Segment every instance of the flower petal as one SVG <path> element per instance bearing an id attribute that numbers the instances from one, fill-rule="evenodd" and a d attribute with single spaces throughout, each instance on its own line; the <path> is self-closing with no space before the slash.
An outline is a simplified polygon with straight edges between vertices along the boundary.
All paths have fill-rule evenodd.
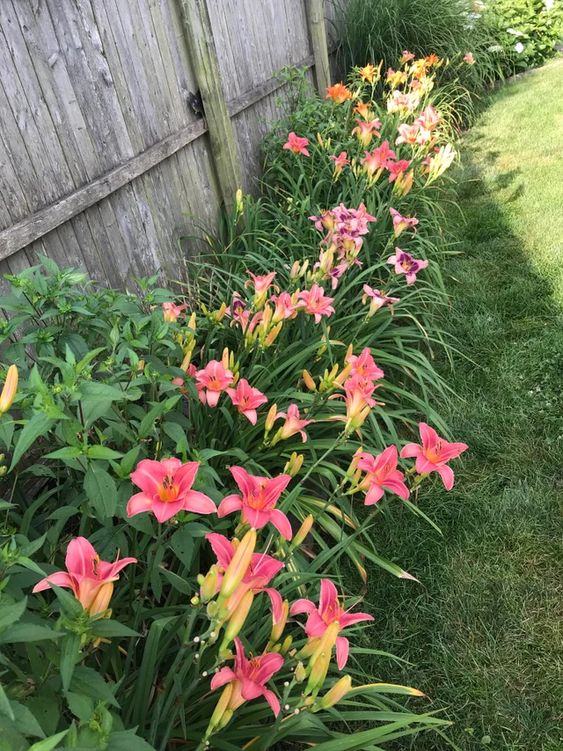
<path id="1" fill-rule="evenodd" d="M 347 662 L 349 654 L 349 642 L 347 638 L 339 636 L 336 640 L 336 653 L 337 665 L 340 671 L 343 669 Z"/>
<path id="2" fill-rule="evenodd" d="M 336 587 L 332 581 L 328 579 L 322 579 L 320 586 L 319 610 L 321 614 L 326 612 L 328 609 L 333 610 L 338 606 L 338 593 Z"/>
<path id="3" fill-rule="evenodd" d="M 177 501 L 175 502 L 155 502 L 152 506 L 152 510 L 158 522 L 162 524 L 169 520 L 183 509 L 183 501 Z"/>
<path id="4" fill-rule="evenodd" d="M 454 472 L 448 465 L 442 465 L 435 468 L 440 476 L 443 482 L 445 489 L 449 491 L 453 488 L 454 482 Z"/>
<path id="5" fill-rule="evenodd" d="M 275 694 L 269 689 L 263 689 L 263 695 L 273 712 L 276 717 L 279 715 L 280 709 L 280 704 L 279 700 Z M 304 149 L 304 154 L 308 156 L 308 152 Z"/>
<path id="6" fill-rule="evenodd" d="M 146 459 L 139 462 L 136 468 L 131 475 L 131 482 L 140 488 L 151 497 L 157 494 L 159 488 L 167 472 L 163 464 L 159 461 Z"/>
<path id="7" fill-rule="evenodd" d="M 243 506 L 241 497 L 237 495 L 229 495 L 222 500 L 219 505 L 217 509 L 217 513 L 220 518 L 240 510 Z"/>
<path id="8" fill-rule="evenodd" d="M 65 560 L 65 564 L 68 572 L 72 574 L 94 578 L 94 570 L 93 566 L 94 562 L 98 557 L 96 551 L 90 542 L 85 537 L 76 537 L 68 544 Z"/>
<path id="9" fill-rule="evenodd" d="M 212 691 L 223 686 L 231 682 L 236 680 L 236 675 L 230 667 L 225 666 L 215 673 L 212 678 L 210 685 Z"/>
<path id="10" fill-rule="evenodd" d="M 234 544 L 226 537 L 218 533 L 207 533 L 206 538 L 210 544 L 220 566 L 226 569 L 231 561 L 234 554 Z"/>
<path id="11" fill-rule="evenodd" d="M 269 513 L 270 520 L 273 525 L 286 540 L 291 540 L 293 534 L 290 522 L 287 516 L 283 512 L 278 509 L 274 509 Z"/>
<path id="12" fill-rule="evenodd" d="M 185 510 L 200 514 L 211 514 L 217 512 L 217 508 L 213 500 L 206 495 L 198 491 L 189 490 L 185 495 L 183 501 L 183 507 Z"/>
<path id="13" fill-rule="evenodd" d="M 152 498 L 147 495 L 143 492 L 136 494 L 130 498 L 127 504 L 126 512 L 128 517 L 131 517 L 140 513 L 152 510 L 153 503 Z"/>
<path id="14" fill-rule="evenodd" d="M 46 590 L 53 584 L 60 587 L 75 589 L 75 583 L 72 577 L 67 572 L 59 571 L 60 572 L 55 572 L 40 580 L 33 588 L 32 592 L 34 593 Z"/>

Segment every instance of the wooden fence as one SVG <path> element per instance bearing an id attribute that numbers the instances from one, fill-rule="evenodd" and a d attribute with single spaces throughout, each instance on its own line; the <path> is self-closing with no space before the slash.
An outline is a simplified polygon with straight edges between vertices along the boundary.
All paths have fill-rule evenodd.
<path id="1" fill-rule="evenodd" d="M 276 98 L 281 81 L 275 76 L 286 64 L 310 67 L 321 90 L 330 82 L 325 17 L 332 9 L 321 0 L 0 0 L 0 274 L 16 272 L 34 263 L 38 254 L 45 254 L 64 266 L 86 269 L 94 279 L 117 286 L 161 268 L 177 277 L 188 249 L 179 239 L 193 233 L 193 220 L 213 226 L 219 204 L 232 202 L 237 186 L 249 191 L 259 171 L 259 145 L 271 122 L 279 116 Z"/>

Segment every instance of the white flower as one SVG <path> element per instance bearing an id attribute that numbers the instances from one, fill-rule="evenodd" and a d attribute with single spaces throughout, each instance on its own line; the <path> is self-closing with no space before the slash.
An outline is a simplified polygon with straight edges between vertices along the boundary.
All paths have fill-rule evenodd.
<path id="1" fill-rule="evenodd" d="M 508 33 L 515 36 L 523 36 L 523 33 L 511 27 L 506 30 L 507 34 Z"/>
<path id="2" fill-rule="evenodd" d="M 520 43 L 522 42 L 517 42 L 514 46 L 515 51 L 519 54 L 521 54 L 524 50 L 525 49 L 524 44 Z"/>
<path id="3" fill-rule="evenodd" d="M 553 8 L 554 4 L 554 0 L 543 0 L 543 3 L 546 11 L 550 11 Z"/>

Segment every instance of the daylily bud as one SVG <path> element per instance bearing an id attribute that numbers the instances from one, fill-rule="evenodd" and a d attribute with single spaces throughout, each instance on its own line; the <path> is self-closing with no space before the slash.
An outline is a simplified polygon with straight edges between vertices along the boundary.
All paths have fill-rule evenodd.
<path id="1" fill-rule="evenodd" d="M 272 345 L 279 334 L 283 326 L 283 321 L 281 321 L 272 328 L 264 340 L 264 346 L 267 347 Z"/>
<path id="2" fill-rule="evenodd" d="M 230 702 L 234 687 L 234 683 L 228 683 L 225 687 L 213 712 L 210 719 L 205 737 L 209 737 L 220 724 L 224 714 Z"/>
<path id="3" fill-rule="evenodd" d="M 295 681 L 298 683 L 302 683 L 306 679 L 307 675 L 306 670 L 301 660 L 297 665 L 294 672 Z"/>
<path id="4" fill-rule="evenodd" d="M 274 644 L 279 641 L 282 635 L 284 629 L 286 625 L 289 613 L 289 602 L 285 599 L 282 604 L 282 614 L 279 620 L 273 622 L 270 638 L 270 642 Z"/>
<path id="5" fill-rule="evenodd" d="M 317 661 L 322 658 L 328 653 L 330 659 L 332 649 L 336 642 L 337 637 L 340 631 L 340 625 L 337 621 L 333 621 L 326 629 L 324 633 L 319 640 L 315 650 L 310 659 L 309 666 L 314 666 Z"/>
<path id="6" fill-rule="evenodd" d="M 14 400 L 16 394 L 18 383 L 18 370 L 15 364 L 12 364 L 8 369 L 6 379 L 0 395 L 0 415 L 5 414 L 11 406 Z"/>
<path id="7" fill-rule="evenodd" d="M 284 640 L 279 651 L 283 654 L 287 653 L 290 649 L 292 645 L 292 636 L 288 635 Z"/>
<path id="8" fill-rule="evenodd" d="M 202 577 L 202 581 L 200 582 L 200 595 L 202 602 L 207 603 L 216 594 L 219 572 L 218 567 L 215 563 L 211 567 L 205 577 Z"/>
<path id="9" fill-rule="evenodd" d="M 242 214 L 244 209 L 243 200 L 243 194 L 241 189 L 239 188 L 236 192 L 235 197 L 235 201 L 236 211 L 237 215 L 238 215 Z"/>
<path id="10" fill-rule="evenodd" d="M 292 547 L 297 547 L 302 544 L 309 533 L 312 527 L 314 522 L 314 518 L 312 514 L 309 514 L 304 520 L 299 529 L 294 536 L 292 542 Z"/>
<path id="11" fill-rule="evenodd" d="M 87 609 L 90 615 L 96 615 L 103 612 L 108 608 L 113 592 L 114 587 L 113 582 L 108 582 L 100 586 L 93 600 Z"/>
<path id="12" fill-rule="evenodd" d="M 191 331 L 195 333 L 196 331 L 196 313 L 194 312 L 193 311 L 187 323 L 187 328 L 191 330 Z"/>
<path id="13" fill-rule="evenodd" d="M 344 382 L 349 376 L 352 369 L 352 365 L 348 364 L 343 369 L 339 375 L 334 379 L 334 383 L 339 384 L 337 385 L 342 386 Z"/>
<path id="14" fill-rule="evenodd" d="M 236 550 L 231 561 L 228 566 L 224 575 L 220 592 L 221 599 L 228 599 L 235 591 L 238 587 L 247 571 L 255 548 L 257 536 L 255 529 L 250 529 L 244 536 Z"/>
<path id="15" fill-rule="evenodd" d="M 277 412 L 277 405 L 275 402 L 270 408 L 267 414 L 265 422 L 265 429 L 267 433 L 272 429 L 276 418 Z"/>
<path id="16" fill-rule="evenodd" d="M 180 369 L 185 370 L 183 371 L 187 372 L 191 361 L 192 352 L 188 352 L 190 353 L 186 354 L 180 366 Z"/>
<path id="17" fill-rule="evenodd" d="M 296 452 L 292 452 L 289 460 L 286 464 L 283 470 L 284 474 L 288 474 L 292 477 L 295 477 L 299 472 L 303 464 L 304 458 L 304 454 L 297 454 Z"/>
<path id="18" fill-rule="evenodd" d="M 323 684 L 329 669 L 331 658 L 331 650 L 327 649 L 325 652 L 321 652 L 310 669 L 309 679 L 304 693 L 307 694 L 312 693 L 316 695 Z"/>
<path id="19" fill-rule="evenodd" d="M 248 590 L 241 599 L 239 604 L 230 618 L 228 622 L 220 649 L 221 654 L 239 633 L 245 622 L 253 602 L 254 596 L 252 591 Z"/>
<path id="20" fill-rule="evenodd" d="M 352 685 L 352 681 L 351 676 L 345 675 L 337 681 L 319 701 L 318 706 L 319 709 L 326 709 L 333 706 L 342 700 L 351 689 Z"/>
<path id="21" fill-rule="evenodd" d="M 307 388 L 311 391 L 316 391 L 317 389 L 315 382 L 310 373 L 304 368 L 302 375 L 303 380 Z"/>
<path id="22" fill-rule="evenodd" d="M 294 280 L 295 279 L 299 277 L 300 271 L 301 265 L 300 267 L 300 263 L 297 259 L 292 265 L 290 272 L 290 279 Z"/>
<path id="23" fill-rule="evenodd" d="M 213 321 L 217 322 L 221 322 L 225 315 L 227 309 L 227 305 L 224 301 L 218 310 L 214 311 L 210 313 L 210 317 Z"/>

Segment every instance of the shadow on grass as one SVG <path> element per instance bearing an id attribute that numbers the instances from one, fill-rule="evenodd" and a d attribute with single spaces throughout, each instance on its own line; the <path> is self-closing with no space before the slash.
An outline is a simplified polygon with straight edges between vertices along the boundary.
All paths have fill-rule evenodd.
<path id="1" fill-rule="evenodd" d="M 462 254 L 450 264 L 452 301 L 446 324 L 469 359 L 457 358 L 454 373 L 444 372 L 460 398 L 443 407 L 454 437 L 471 445 L 465 461 L 457 464 L 456 487 L 448 494 L 433 480 L 418 498 L 421 509 L 442 528 L 442 538 L 392 496 L 374 530 L 381 553 L 396 560 L 423 583 L 390 580 L 384 573 L 374 572 L 369 583 L 368 598 L 380 629 L 376 646 L 411 662 L 403 668 L 383 659 L 371 667 L 377 679 L 411 683 L 430 695 L 430 709 L 441 709 L 455 724 L 449 736 L 464 751 L 487 748 L 511 751 L 554 751 L 561 748 L 561 721 L 563 710 L 558 673 L 563 663 L 561 617 L 561 530 L 563 430 L 563 397 L 560 390 L 563 367 L 563 327 L 549 281 L 534 273 L 520 238 L 513 234 L 507 218 L 476 166 L 467 158 L 458 198 L 466 216 L 465 226 L 456 228 Z M 415 748 L 419 751 L 437 751 L 446 748 L 445 740 L 429 734 L 396 743 L 395 749 Z M 507 187 L 521 177 L 518 169 L 496 175 L 491 188 Z M 523 182 L 514 191 L 525 190 Z"/>

